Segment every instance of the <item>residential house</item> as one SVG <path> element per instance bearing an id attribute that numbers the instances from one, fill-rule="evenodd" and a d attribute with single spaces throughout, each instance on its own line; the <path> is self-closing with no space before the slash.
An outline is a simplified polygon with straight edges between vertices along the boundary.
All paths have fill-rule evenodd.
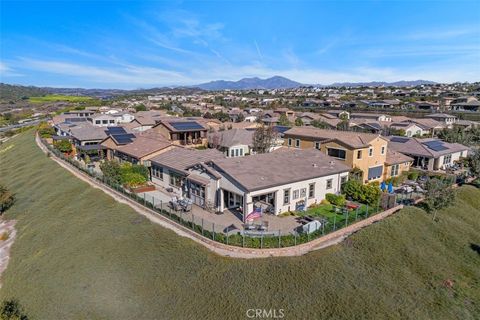
<path id="1" fill-rule="evenodd" d="M 432 119 L 444 124 L 444 126 L 450 128 L 454 125 L 457 120 L 457 117 L 453 115 L 442 113 L 435 113 L 431 114 L 425 115 L 425 118 Z"/>
<path id="2" fill-rule="evenodd" d="M 228 130 L 214 132 L 208 134 L 208 143 L 210 147 L 215 148 L 224 153 L 226 157 L 241 157 L 252 153 L 253 141 L 254 130 L 238 129 L 232 129 Z"/>
<path id="3" fill-rule="evenodd" d="M 391 136 L 389 138 L 389 148 L 396 151 L 413 158 L 413 166 L 430 171 L 443 170 L 461 158 L 466 157 L 469 151 L 469 147 L 456 143 L 448 143 L 438 139 L 430 138 L 426 139 Z"/>
<path id="4" fill-rule="evenodd" d="M 466 96 L 464 97 L 460 97 L 455 99 L 450 102 L 450 107 L 452 110 L 461 111 L 471 111 L 475 112 L 480 110 L 480 103 L 476 97 L 472 96 Z"/>
<path id="5" fill-rule="evenodd" d="M 163 119 L 151 129 L 161 134 L 174 144 L 179 145 L 190 146 L 194 147 L 199 146 L 207 146 L 207 132 L 208 128 L 203 125 L 198 121 L 188 120 L 181 118 L 172 118 L 168 119 Z"/>
<path id="6" fill-rule="evenodd" d="M 320 129 L 309 127 L 295 127 L 285 132 L 284 137 L 286 146 L 293 148 L 306 149 L 310 149 L 315 148 L 330 156 L 342 161 L 351 168 L 357 168 L 361 170 L 362 174 L 361 180 L 365 182 L 379 181 L 383 179 L 386 157 L 388 140 L 380 135 L 376 134 L 346 131 Z"/>
<path id="7" fill-rule="evenodd" d="M 390 124 L 389 128 L 397 130 L 402 130 L 404 131 L 406 136 L 409 137 L 415 136 L 420 137 L 426 134 L 428 134 L 428 130 L 424 130 L 424 128 L 418 124 L 417 124 L 413 122 L 396 122 Z"/>
<path id="8" fill-rule="evenodd" d="M 399 176 L 403 173 L 409 171 L 411 166 L 413 163 L 414 159 L 406 155 L 396 151 L 389 149 L 388 148 L 385 162 L 384 179 L 385 180 Z"/>

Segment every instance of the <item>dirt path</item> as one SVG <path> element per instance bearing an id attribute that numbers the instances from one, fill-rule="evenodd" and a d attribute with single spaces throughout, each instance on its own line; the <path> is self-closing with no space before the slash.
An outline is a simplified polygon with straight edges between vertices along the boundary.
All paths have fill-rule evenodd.
<path id="1" fill-rule="evenodd" d="M 9 237 L 5 240 L 0 240 L 0 289 L 2 285 L 2 278 L 1 276 L 7 267 L 9 259 L 10 249 L 15 239 L 16 235 L 16 231 L 14 227 L 17 220 L 0 220 L 0 236 Z"/>
<path id="2" fill-rule="evenodd" d="M 128 205 L 137 212 L 153 222 L 171 230 L 179 235 L 190 239 L 202 245 L 218 255 L 236 258 L 260 258 L 277 257 L 300 256 L 312 251 L 324 248 L 338 243 L 342 241 L 349 235 L 364 227 L 382 219 L 394 213 L 404 206 L 399 206 L 373 216 L 309 242 L 292 247 L 265 249 L 254 249 L 231 246 L 216 242 L 201 235 L 167 218 L 160 215 L 154 211 L 143 206 L 116 191 L 111 189 L 65 162 L 51 153 L 50 158 L 75 176 L 91 185 L 92 187 L 100 189 L 117 201 Z M 49 150 L 43 145 L 38 136 L 34 139 L 45 154 Z"/>

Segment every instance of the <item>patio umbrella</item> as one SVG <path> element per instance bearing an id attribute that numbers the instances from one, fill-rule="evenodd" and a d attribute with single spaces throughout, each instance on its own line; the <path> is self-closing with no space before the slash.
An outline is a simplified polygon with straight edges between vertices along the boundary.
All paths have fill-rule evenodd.
<path id="1" fill-rule="evenodd" d="M 383 191 L 385 191 L 387 187 L 386 186 L 385 182 L 383 181 L 380 185 L 380 189 Z"/>
<path id="2" fill-rule="evenodd" d="M 391 181 L 388 185 L 388 193 L 393 193 L 393 185 Z"/>

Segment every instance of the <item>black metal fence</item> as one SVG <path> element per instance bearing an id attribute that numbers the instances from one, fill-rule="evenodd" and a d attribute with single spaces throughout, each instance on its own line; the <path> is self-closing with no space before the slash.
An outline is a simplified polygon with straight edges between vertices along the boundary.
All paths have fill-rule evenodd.
<path id="1" fill-rule="evenodd" d="M 281 230 L 261 232 L 257 232 L 253 235 L 241 230 L 210 221 L 197 215 L 192 212 L 186 212 L 176 211 L 171 208 L 168 203 L 152 196 L 148 197 L 145 196 L 141 197 L 135 193 L 126 189 L 120 184 L 110 181 L 106 178 L 93 170 L 87 168 L 74 159 L 66 156 L 49 144 L 43 139 L 41 139 L 42 144 L 53 154 L 58 158 L 72 166 L 113 190 L 147 208 L 152 210 L 157 214 L 167 218 L 207 238 L 217 242 L 229 245 L 248 248 L 273 248 L 290 247 L 309 242 L 315 239 L 346 227 L 351 224 L 365 219 L 380 212 L 381 210 L 378 205 L 370 208 L 367 205 L 366 210 L 355 210 L 343 216 L 328 223 L 322 223 L 320 228 L 311 232 L 299 232 L 295 230 L 287 232 Z"/>

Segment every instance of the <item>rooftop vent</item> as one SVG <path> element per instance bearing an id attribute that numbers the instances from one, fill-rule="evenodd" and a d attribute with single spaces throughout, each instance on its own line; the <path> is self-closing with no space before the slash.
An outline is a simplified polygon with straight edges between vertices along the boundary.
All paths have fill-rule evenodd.
<path id="1" fill-rule="evenodd" d="M 314 168 L 318 167 L 316 163 L 314 163 L 313 166 Z"/>

